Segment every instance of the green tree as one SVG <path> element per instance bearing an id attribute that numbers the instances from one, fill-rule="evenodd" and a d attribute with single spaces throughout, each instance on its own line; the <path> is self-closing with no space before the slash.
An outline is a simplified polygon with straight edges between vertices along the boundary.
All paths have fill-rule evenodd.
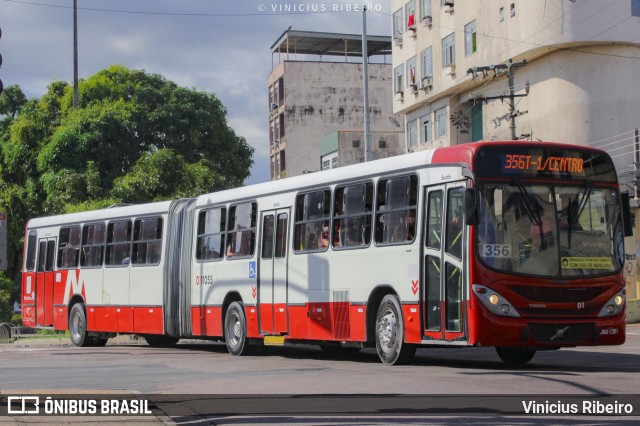
<path id="1" fill-rule="evenodd" d="M 73 108 L 73 89 L 67 82 L 53 81 L 41 98 L 27 100 L 18 86 L 9 86 L 0 97 L 0 210 L 9 214 L 9 260 L 11 264 L 7 275 L 19 283 L 19 268 L 26 221 L 31 217 L 100 208 L 119 202 L 137 203 L 190 196 L 240 186 L 248 176 L 253 162 L 253 148 L 228 125 L 226 117 L 227 111 L 215 95 L 181 87 L 159 75 L 113 66 L 79 82 L 79 108 Z"/>

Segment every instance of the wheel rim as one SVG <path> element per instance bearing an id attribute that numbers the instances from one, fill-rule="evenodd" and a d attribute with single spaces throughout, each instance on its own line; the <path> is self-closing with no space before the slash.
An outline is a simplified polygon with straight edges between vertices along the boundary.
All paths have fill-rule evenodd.
<path id="1" fill-rule="evenodd" d="M 79 341 L 84 333 L 84 326 L 82 322 L 78 313 L 74 313 L 72 320 L 72 328 L 71 333 L 73 334 L 74 340 Z"/>
<path id="2" fill-rule="evenodd" d="M 384 315 L 378 322 L 378 339 L 380 346 L 385 353 L 391 352 L 394 348 L 396 342 L 397 330 L 397 320 L 395 315 L 391 310 L 387 310 Z"/>
<path id="3" fill-rule="evenodd" d="M 241 323 L 239 317 L 236 313 L 232 313 L 229 329 L 229 335 L 230 341 L 233 346 L 237 346 L 239 343 L 243 332 Z"/>

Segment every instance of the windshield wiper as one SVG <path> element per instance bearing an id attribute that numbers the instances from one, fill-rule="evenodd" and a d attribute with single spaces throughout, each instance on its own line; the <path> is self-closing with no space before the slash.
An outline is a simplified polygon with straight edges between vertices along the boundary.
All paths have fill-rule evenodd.
<path id="1" fill-rule="evenodd" d="M 532 223 L 537 226 L 542 227 L 542 223 L 541 219 L 535 210 L 535 205 L 533 199 L 526 189 L 519 180 L 514 179 L 513 182 L 520 192 L 524 200 L 522 204 L 524 208 L 525 212 Z"/>

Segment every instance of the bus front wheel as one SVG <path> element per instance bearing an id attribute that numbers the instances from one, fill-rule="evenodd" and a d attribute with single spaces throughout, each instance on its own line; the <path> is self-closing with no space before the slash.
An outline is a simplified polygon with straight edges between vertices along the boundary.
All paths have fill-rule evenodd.
<path id="1" fill-rule="evenodd" d="M 496 347 L 496 351 L 498 355 L 505 364 L 512 365 L 522 365 L 527 363 L 535 356 L 536 350 L 531 348 L 509 347 Z"/>
<path id="2" fill-rule="evenodd" d="M 377 313 L 375 335 L 377 352 L 380 359 L 384 364 L 391 365 L 402 364 L 410 361 L 413 357 L 415 353 L 416 347 L 404 342 L 404 325 L 402 313 L 399 302 L 396 296 L 392 295 L 387 295 L 382 300 Z"/>

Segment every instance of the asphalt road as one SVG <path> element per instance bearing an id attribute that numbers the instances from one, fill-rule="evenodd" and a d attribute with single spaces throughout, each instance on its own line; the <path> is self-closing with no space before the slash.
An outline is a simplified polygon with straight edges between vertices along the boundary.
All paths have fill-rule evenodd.
<path id="1" fill-rule="evenodd" d="M 0 386 L 3 395 L 30 391 L 37 393 L 100 394 L 105 392 L 177 395 L 202 395 L 203 399 L 225 395 L 240 396 L 240 403 L 258 407 L 265 405 L 291 404 L 289 395 L 296 395 L 300 404 L 318 404 L 317 398 L 333 395 L 343 396 L 333 401 L 323 401 L 338 407 L 340 401 L 349 401 L 350 406 L 361 406 L 374 411 L 381 402 L 398 395 L 460 395 L 471 399 L 490 394 L 497 401 L 501 396 L 522 395 L 537 399 L 551 398 L 553 403 L 557 396 L 575 395 L 586 399 L 605 394 L 630 395 L 637 416 L 640 410 L 640 325 L 629 325 L 626 342 L 623 346 L 566 349 L 538 353 L 525 367 L 515 368 L 504 366 L 492 348 L 420 349 L 412 365 L 388 367 L 380 363 L 373 349 L 336 356 L 327 355 L 314 346 L 269 347 L 260 356 L 234 357 L 228 354 L 224 344 L 188 341 L 170 349 L 150 348 L 144 344 L 120 338 L 103 348 L 78 348 L 56 345 L 0 345 Z M 264 409 L 261 416 L 240 418 L 199 413 L 197 406 L 185 415 L 158 417 L 163 422 L 180 419 L 179 423 L 190 422 L 195 418 L 216 424 L 265 423 Z M 446 423 L 454 418 L 432 418 L 425 423 L 425 417 L 380 419 L 368 416 L 355 418 L 346 417 L 342 424 L 421 424 Z M 613 418 L 562 416 L 551 423 L 558 424 L 588 424 L 606 424 Z M 508 417 L 511 424 L 549 424 L 549 418 Z M 291 423 L 296 416 L 283 417 L 272 414 L 267 424 Z M 318 417 L 311 424 L 336 424 L 334 417 Z M 615 423 L 637 422 L 638 418 L 615 418 Z M 466 421 L 462 411 L 456 421 Z M 208 407 L 221 401 L 207 401 Z M 309 401 L 299 398 L 313 396 Z M 473 424 L 485 424 L 476 420 Z"/>

